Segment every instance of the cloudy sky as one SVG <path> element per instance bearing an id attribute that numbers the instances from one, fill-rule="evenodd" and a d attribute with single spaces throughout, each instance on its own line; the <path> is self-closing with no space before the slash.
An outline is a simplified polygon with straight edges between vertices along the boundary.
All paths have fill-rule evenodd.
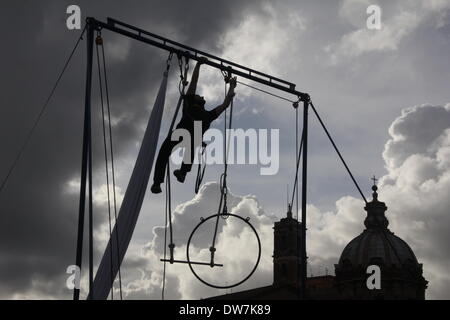
<path id="1" fill-rule="evenodd" d="M 448 251 L 450 240 L 450 100 L 450 0 L 371 1 L 367 0 L 319 1 L 197 1 L 128 1 L 125 11 L 120 1 L 2 1 L 0 15 L 3 46 L 0 55 L 2 63 L 0 101 L 0 179 L 4 179 L 11 165 L 79 34 L 66 28 L 66 7 L 71 4 L 79 4 L 83 17 L 116 18 L 189 45 L 296 83 L 298 90 L 309 93 L 366 195 L 370 194 L 370 177 L 374 174 L 380 177 L 380 199 L 387 204 L 391 230 L 408 242 L 424 267 L 424 276 L 430 282 L 426 298 L 450 299 L 450 255 Z M 49 298 L 71 299 L 73 293 L 66 287 L 66 268 L 75 261 L 84 95 L 85 45 L 83 41 L 58 89 L 0 197 L 0 299 Z M 262 237 L 263 252 L 261 264 L 252 279 L 233 291 L 265 285 L 272 282 L 272 224 L 286 213 L 286 184 L 292 187 L 295 161 L 295 112 L 289 103 L 237 86 L 234 124 L 236 128 L 280 129 L 280 170 L 275 176 L 260 176 L 260 165 L 232 165 L 229 172 L 230 207 L 233 212 L 250 218 Z M 310 259 L 309 272 L 316 275 L 332 272 L 344 245 L 363 230 L 363 203 L 316 120 L 311 116 L 310 146 L 308 252 Z M 112 109 L 117 181 L 119 198 L 125 191 L 164 68 L 166 53 L 105 31 L 103 35 L 107 53 Z M 162 266 L 159 260 L 163 247 L 164 196 L 148 193 L 122 269 L 124 293 L 127 299 L 161 299 Z M 204 185 L 199 194 L 194 194 L 194 173 L 188 177 L 185 184 L 173 183 L 174 221 L 178 254 L 183 255 L 188 235 L 200 218 L 208 216 L 216 210 L 221 165 L 208 166 Z M 95 238 L 97 264 L 103 251 L 108 234 L 107 211 L 98 81 L 94 75 L 93 105 Z M 186 266 L 167 266 L 166 298 L 199 298 L 230 292 L 207 288 L 195 279 Z M 204 66 L 198 88 L 212 108 L 223 100 L 223 85 L 219 71 Z M 248 230 L 230 221 L 219 233 L 220 244 L 225 250 L 253 240 Z M 175 69 L 171 72 L 160 141 L 165 134 L 176 101 L 178 75 Z M 382 30 L 368 30 L 366 8 L 372 4 L 380 5 Z M 228 249 L 234 268 L 243 274 L 253 262 Z M 230 282 L 239 274 L 225 271 Z M 82 295 L 87 292 L 84 276 Z M 223 128 L 220 119 L 214 126 Z"/>

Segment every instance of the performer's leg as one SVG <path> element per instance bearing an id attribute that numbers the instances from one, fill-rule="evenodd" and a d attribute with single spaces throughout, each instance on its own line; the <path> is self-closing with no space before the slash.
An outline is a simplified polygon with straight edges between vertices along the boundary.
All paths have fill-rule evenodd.
<path id="1" fill-rule="evenodd" d="M 173 149 L 180 141 L 171 141 L 170 134 L 165 140 L 162 145 L 159 152 L 155 166 L 154 170 L 154 174 L 153 185 L 151 189 L 152 193 L 160 193 L 161 191 L 160 184 L 164 182 L 164 179 L 166 167 Z"/>
<path id="2" fill-rule="evenodd" d="M 197 155 L 197 147 L 199 147 L 192 142 L 191 144 L 190 157 L 184 159 L 181 166 L 179 170 L 174 170 L 174 174 L 179 182 L 184 182 L 186 174 L 191 171 L 192 165 Z"/>

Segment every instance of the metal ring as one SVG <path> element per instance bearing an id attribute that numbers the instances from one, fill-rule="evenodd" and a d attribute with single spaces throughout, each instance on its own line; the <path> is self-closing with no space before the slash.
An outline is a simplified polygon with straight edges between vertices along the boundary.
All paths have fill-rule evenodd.
<path id="1" fill-rule="evenodd" d="M 222 214 L 215 214 L 208 217 L 202 220 L 194 229 L 190 235 L 187 244 L 187 260 L 189 267 L 196 278 L 204 284 L 210 287 L 221 289 L 226 289 L 238 286 L 248 280 L 253 274 L 256 270 L 260 261 L 261 253 L 261 244 L 259 236 L 256 230 L 253 226 L 249 221 L 250 220 L 245 219 L 240 216 L 233 214 L 229 213 L 228 216 L 237 218 L 241 220 L 251 228 L 255 235 L 258 243 L 258 256 L 255 264 L 253 268 L 249 274 L 242 280 L 236 283 L 231 285 L 221 286 L 212 284 L 206 281 L 199 276 L 195 271 L 191 263 L 189 254 L 189 250 L 191 241 L 194 234 L 201 225 L 208 220 L 213 218 L 217 218 Z"/>

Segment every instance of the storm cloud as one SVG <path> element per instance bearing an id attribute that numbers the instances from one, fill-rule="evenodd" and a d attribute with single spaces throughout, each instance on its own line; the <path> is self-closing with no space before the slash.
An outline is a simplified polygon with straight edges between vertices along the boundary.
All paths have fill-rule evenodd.
<path id="1" fill-rule="evenodd" d="M 85 58 L 83 41 L 57 91 L 1 196 L 0 233 L 0 266 L 1 298 L 70 297 L 71 293 L 65 287 L 66 267 L 74 263 L 76 235 L 78 195 L 75 191 L 80 170 L 83 109 Z M 55 79 L 80 33 L 66 29 L 66 9 L 72 2 L 62 1 L 11 1 L 2 4 L 0 24 L 4 38 L 8 46 L 0 53 L 2 62 L 1 93 L 1 122 L 0 131 L 2 151 L 0 159 L 1 177 L 5 176 Z M 137 25 L 173 37 L 190 45 L 216 48 L 219 36 L 233 24 L 248 10 L 258 10 L 260 4 L 250 1 L 188 3 L 184 1 L 165 3 L 154 1 L 131 1 L 125 12 L 120 1 L 78 1 L 83 17 L 94 16 L 100 19 L 109 16 L 133 22 Z M 104 33 L 105 45 L 109 50 L 108 63 L 113 117 L 117 120 L 114 129 L 116 154 L 120 168 L 120 157 L 129 151 L 129 146 L 139 142 L 156 86 L 159 81 L 166 57 L 156 50 Z M 95 183 L 104 183 L 104 173 L 101 169 L 102 152 L 98 95 L 94 94 L 93 112 Z M 103 206 L 96 206 L 96 224 L 100 225 L 107 219 Z M 98 83 L 94 75 L 94 93 Z"/>
<path id="2" fill-rule="evenodd" d="M 448 185 L 448 104 L 450 30 L 448 1 L 379 1 L 383 14 L 383 29 L 379 32 L 366 30 L 366 1 L 202 1 L 128 1 L 125 9 L 122 1 L 5 1 L 1 3 L 0 17 L 3 45 L 0 54 L 2 69 L 0 77 L 0 179 L 4 178 L 79 34 L 66 28 L 66 7 L 78 3 L 84 18 L 90 15 L 102 20 L 109 16 L 198 48 L 227 58 L 296 83 L 298 89 L 309 93 L 364 190 L 369 190 L 372 173 L 380 176 L 380 198 L 387 203 L 392 230 L 409 242 L 424 265 L 425 277 L 430 281 L 429 298 L 444 298 L 449 296 L 445 270 L 449 268 L 444 246 L 448 241 L 448 224 L 435 222 L 446 221 Z M 65 287 L 67 266 L 74 263 L 77 225 L 84 95 L 85 45 L 83 41 L 4 190 L 0 193 L 0 298 L 71 298 L 72 292 Z M 164 67 L 167 53 L 104 31 L 112 109 L 118 197 L 124 193 Z M 345 243 L 360 232 L 364 215 L 362 204 L 317 122 L 311 119 L 309 180 L 311 273 L 330 271 Z M 272 177 L 259 176 L 259 166 L 234 166 L 230 168 L 230 188 L 235 196 L 235 210 L 253 216 L 263 230 L 285 213 L 286 185 L 291 184 L 294 171 L 294 140 L 295 112 L 290 105 L 238 85 L 234 126 L 241 128 L 280 128 L 280 173 Z M 147 195 L 139 221 L 123 266 L 124 287 L 128 298 L 160 298 L 161 226 L 164 222 L 164 196 Z M 94 186 L 96 257 L 98 263 L 108 235 L 98 82 L 94 71 L 93 92 Z M 199 216 L 215 210 L 215 203 L 209 202 L 198 212 L 182 213 L 201 200 L 192 193 L 195 175 L 191 174 L 184 185 L 174 183 L 173 187 L 179 230 L 177 242 L 181 244 Z M 173 298 L 202 297 L 216 293 L 199 285 L 185 269 L 177 276 L 173 270 L 168 273 L 166 295 Z M 212 107 L 223 98 L 223 83 L 219 71 L 204 67 L 198 86 Z M 161 139 L 166 131 L 178 95 L 176 66 L 171 73 Z M 266 262 L 247 286 L 269 284 L 270 263 Z M 217 181 L 223 167 L 210 166 L 205 181 Z M 217 192 L 217 183 L 204 186 L 204 192 Z M 88 286 L 83 278 L 83 295 Z M 224 126 L 220 119 L 214 126 Z"/>

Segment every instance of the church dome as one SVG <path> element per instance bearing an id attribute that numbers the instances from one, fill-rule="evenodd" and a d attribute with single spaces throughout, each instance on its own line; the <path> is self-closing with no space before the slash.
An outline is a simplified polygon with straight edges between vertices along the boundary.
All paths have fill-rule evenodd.
<path id="1" fill-rule="evenodd" d="M 388 229 L 388 221 L 385 215 L 387 208 L 384 202 L 378 201 L 377 186 L 373 185 L 373 200 L 367 203 L 364 209 L 368 212 L 364 222 L 365 230 L 346 245 L 335 268 L 338 285 L 347 298 L 354 299 L 367 299 L 378 293 L 378 298 L 397 299 L 423 299 L 427 282 L 422 275 L 422 265 L 418 261 L 414 253 L 408 244 Z M 366 286 L 367 268 L 371 265 L 378 265 L 381 270 L 381 277 L 385 290 L 377 293 L 368 291 Z"/>
<path id="2" fill-rule="evenodd" d="M 366 229 L 358 236 L 351 241 L 344 249 L 339 260 L 339 266 L 343 269 L 359 267 L 366 267 L 372 264 L 383 265 L 386 267 L 394 267 L 401 268 L 405 266 L 409 268 L 413 268 L 420 265 L 412 250 L 407 243 L 397 236 L 387 228 L 389 223 L 385 215 L 387 208 L 385 203 L 378 201 L 377 186 L 373 185 L 373 200 L 366 205 L 367 216 L 364 222 Z"/>
<path id="3" fill-rule="evenodd" d="M 381 263 L 387 266 L 401 267 L 404 265 L 417 265 L 418 262 L 412 250 L 406 242 L 387 229 L 384 232 L 379 229 L 366 229 L 358 236 L 351 241 L 344 249 L 339 260 L 339 266 L 367 266 L 373 264 L 377 264 Z"/>

